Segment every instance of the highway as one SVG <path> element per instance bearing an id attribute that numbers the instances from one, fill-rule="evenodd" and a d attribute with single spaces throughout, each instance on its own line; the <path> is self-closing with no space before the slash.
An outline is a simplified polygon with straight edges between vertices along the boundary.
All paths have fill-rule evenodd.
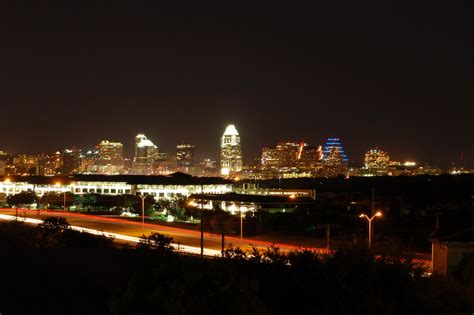
<path id="1" fill-rule="evenodd" d="M 149 223 L 142 224 L 141 222 L 127 220 L 122 218 L 101 216 L 65 211 L 14 209 L 0 209 L 0 215 L 15 216 L 32 219 L 43 220 L 48 217 L 58 216 L 59 217 L 65 217 L 69 223 L 77 229 L 90 229 L 89 233 L 102 233 L 111 235 L 118 241 L 125 242 L 135 246 L 140 236 L 144 235 L 148 235 L 153 232 L 158 232 L 172 237 L 175 244 L 180 246 L 186 252 L 196 254 L 200 254 L 200 231 Z M 265 248 L 273 245 L 280 248 L 284 252 L 304 248 L 310 249 L 322 253 L 327 253 L 325 246 L 325 241 L 313 239 L 281 236 L 260 236 L 243 238 L 241 243 L 240 237 L 228 236 L 225 237 L 225 248 L 235 247 L 239 247 L 245 250 L 250 249 L 254 246 L 261 248 Z M 204 247 L 205 255 L 214 256 L 220 254 L 221 246 L 221 235 L 204 232 Z M 423 264 L 427 266 L 431 265 L 431 254 L 417 253 L 415 262 Z"/>
<path id="2" fill-rule="evenodd" d="M 72 226 L 85 228 L 112 234 L 116 234 L 138 238 L 143 235 L 148 235 L 153 232 L 158 232 L 173 237 L 174 242 L 182 245 L 194 247 L 200 247 L 200 231 L 149 223 L 141 224 L 143 223 L 114 217 L 109 217 L 62 211 L 40 210 L 42 211 L 21 209 L 0 209 L 0 214 L 13 216 L 18 215 L 19 217 L 43 220 L 48 217 L 58 216 L 65 217 Z M 253 245 L 261 248 L 265 248 L 272 245 L 279 247 L 282 251 L 289 251 L 304 247 L 320 252 L 326 252 L 325 248 L 314 246 L 308 244 L 300 239 L 293 239 L 288 243 L 284 243 L 280 241 L 264 240 L 260 237 L 250 238 L 243 238 L 241 243 L 241 237 L 225 236 L 225 247 L 240 247 L 244 249 L 250 249 Z M 205 249 L 215 251 L 221 251 L 221 235 L 204 232 L 204 245 Z M 321 242 L 316 240 L 311 243 Z"/>

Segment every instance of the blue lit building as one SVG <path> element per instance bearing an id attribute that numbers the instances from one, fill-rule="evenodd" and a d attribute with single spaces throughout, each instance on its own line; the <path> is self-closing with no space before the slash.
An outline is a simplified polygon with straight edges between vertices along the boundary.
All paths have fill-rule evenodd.
<path id="1" fill-rule="evenodd" d="M 328 138 L 323 148 L 322 157 L 323 155 L 323 161 L 326 162 L 328 161 L 330 157 L 334 152 L 338 152 L 341 158 L 343 163 L 346 164 L 348 163 L 348 158 L 342 146 L 341 142 L 339 138 Z"/>

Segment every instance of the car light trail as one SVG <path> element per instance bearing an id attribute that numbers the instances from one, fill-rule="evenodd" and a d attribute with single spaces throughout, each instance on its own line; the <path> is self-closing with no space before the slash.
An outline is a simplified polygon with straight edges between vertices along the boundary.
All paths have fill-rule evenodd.
<path id="1" fill-rule="evenodd" d="M 96 230 L 77 226 L 70 226 L 71 229 L 77 231 L 91 234 L 96 235 L 101 235 L 115 239 L 121 240 L 134 243 L 139 243 L 141 238 L 129 236 L 121 234 Z M 43 223 L 43 220 L 35 219 L 31 218 L 19 217 L 8 215 L 0 214 L 0 219 L 10 221 L 19 221 L 31 224 L 35 224 L 37 225 Z M 200 247 L 196 247 L 185 245 L 175 244 L 171 245 L 179 252 L 191 254 L 200 254 Z M 221 251 L 210 249 L 204 248 L 204 255 L 209 256 L 216 256 L 221 255 Z"/>

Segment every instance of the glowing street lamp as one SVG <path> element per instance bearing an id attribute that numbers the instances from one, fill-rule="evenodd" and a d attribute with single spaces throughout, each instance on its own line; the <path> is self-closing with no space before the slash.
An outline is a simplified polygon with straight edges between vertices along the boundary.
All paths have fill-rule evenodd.
<path id="1" fill-rule="evenodd" d="M 370 217 L 365 214 L 360 214 L 359 217 L 361 218 L 365 218 L 368 222 L 368 245 L 369 249 L 371 248 L 372 240 L 372 222 L 376 217 L 380 217 L 382 216 L 382 212 L 379 211 Z"/>
<path id="2" fill-rule="evenodd" d="M 142 201 L 142 229 L 144 229 L 145 212 L 145 199 L 147 198 L 147 194 L 142 194 L 144 193 L 140 194 L 140 197 Z"/>

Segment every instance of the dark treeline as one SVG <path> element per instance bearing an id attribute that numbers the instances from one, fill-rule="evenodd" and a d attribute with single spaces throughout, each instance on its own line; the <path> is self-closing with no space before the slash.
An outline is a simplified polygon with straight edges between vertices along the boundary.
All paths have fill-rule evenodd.
<path id="1" fill-rule="evenodd" d="M 409 254 L 397 246 L 386 246 L 384 251 L 376 260 L 373 254 L 360 247 L 339 249 L 333 256 L 325 257 L 304 250 L 284 255 L 276 248 L 246 253 L 237 248 L 226 250 L 223 258 L 202 258 L 175 254 L 170 244 L 171 238 L 157 234 L 143 238 L 137 249 L 116 247 L 109 239 L 71 231 L 63 218 L 53 218 L 36 228 L 19 222 L 0 222 L 0 257 L 4 271 L 0 295 L 1 312 L 7 314 L 15 313 L 138 314 L 307 314 L 459 314 L 472 312 L 474 305 L 474 257 L 466 257 L 464 263 L 449 278 L 425 277 L 423 270 L 413 265 Z"/>
<path id="2" fill-rule="evenodd" d="M 359 213 L 372 213 L 372 206 L 375 211 L 382 211 L 384 216 L 375 223 L 375 238 L 396 237 L 414 245 L 420 250 L 429 250 L 429 236 L 438 228 L 443 230 L 454 231 L 465 229 L 474 225 L 474 175 L 442 175 L 438 176 L 361 177 L 341 178 L 293 179 L 260 181 L 255 183 L 261 188 L 304 189 L 312 189 L 316 191 L 316 201 L 311 205 L 299 206 L 293 213 L 282 213 L 272 216 L 267 216 L 267 220 L 270 224 L 269 230 L 289 231 L 313 235 L 324 236 L 324 231 L 317 228 L 320 223 L 334 223 L 333 237 L 343 239 L 353 239 L 365 233 L 367 223 L 356 218 Z"/>
<path id="3" fill-rule="evenodd" d="M 345 243 L 364 242 L 367 235 L 367 222 L 357 217 L 361 213 L 371 213 L 372 209 L 383 212 L 383 217 L 377 219 L 374 224 L 374 241 L 395 237 L 419 251 L 430 252 L 430 236 L 438 227 L 446 234 L 474 226 L 474 175 L 442 175 L 441 176 L 387 177 L 363 177 L 271 180 L 256 182 L 260 188 L 315 189 L 317 198 L 311 203 L 303 203 L 290 211 L 271 213 L 265 210 L 265 203 L 261 209 L 244 217 L 243 232 L 246 236 L 270 233 L 295 234 L 322 239 L 326 237 L 325 224 L 331 224 L 331 239 L 335 245 Z M 133 195 L 110 196 L 97 194 L 75 195 L 68 193 L 66 195 L 50 193 L 38 198 L 31 191 L 11 196 L 5 202 L 11 206 L 20 206 L 34 202 L 38 203 L 40 208 L 64 209 L 64 200 L 67 208 L 96 214 L 119 215 L 125 210 L 141 217 L 141 198 Z M 186 223 L 188 227 L 198 229 L 195 220 L 201 218 L 200 210 L 189 206 L 185 197 L 178 197 L 172 200 L 154 200 L 150 195 L 145 201 L 145 214 L 148 220 L 166 220 L 167 215 L 172 215 L 174 219 Z M 204 230 L 229 235 L 240 234 L 240 221 L 238 217 L 226 214 L 218 207 L 203 214 Z"/>

